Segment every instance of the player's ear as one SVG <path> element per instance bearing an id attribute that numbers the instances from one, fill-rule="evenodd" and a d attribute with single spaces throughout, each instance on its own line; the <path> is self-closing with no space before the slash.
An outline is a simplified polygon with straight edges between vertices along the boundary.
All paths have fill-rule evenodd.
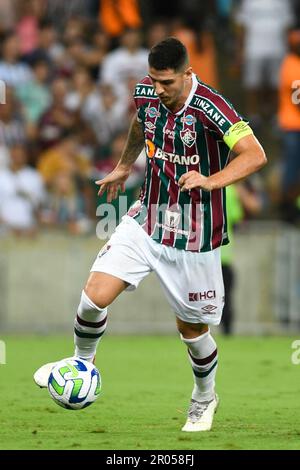
<path id="1" fill-rule="evenodd" d="M 190 66 L 185 70 L 184 75 L 185 80 L 189 80 L 191 78 L 193 71 L 191 66 Z"/>

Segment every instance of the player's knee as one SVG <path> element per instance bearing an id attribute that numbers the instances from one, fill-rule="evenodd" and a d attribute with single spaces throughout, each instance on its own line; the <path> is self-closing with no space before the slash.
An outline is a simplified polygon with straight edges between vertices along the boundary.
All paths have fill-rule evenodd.
<path id="1" fill-rule="evenodd" d="M 84 291 L 85 293 L 88 297 L 98 308 L 103 309 L 107 307 L 111 302 L 110 303 L 109 295 L 98 285 L 93 284 L 95 283 L 89 283 L 85 286 Z"/>
<path id="2" fill-rule="evenodd" d="M 207 332 L 209 329 L 208 325 L 199 323 L 197 324 L 188 323 L 184 322 L 177 322 L 177 326 L 178 330 L 184 338 L 189 339 L 191 339 L 201 335 Z"/>
<path id="3" fill-rule="evenodd" d="M 100 312 L 107 312 L 107 310 L 105 309 L 99 308 L 86 293 L 83 289 L 80 301 L 78 306 L 77 313 L 78 314 L 77 318 L 75 321 L 75 323 L 78 319 L 78 315 L 82 319 L 93 321 L 94 316 L 98 316 Z"/>

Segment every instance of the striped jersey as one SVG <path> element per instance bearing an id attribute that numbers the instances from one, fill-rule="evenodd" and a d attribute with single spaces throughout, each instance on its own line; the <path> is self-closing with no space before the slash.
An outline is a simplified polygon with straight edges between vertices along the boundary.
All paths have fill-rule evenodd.
<path id="1" fill-rule="evenodd" d="M 179 178 L 186 172 L 194 170 L 206 176 L 212 175 L 224 168 L 227 164 L 230 150 L 222 138 L 232 125 L 243 119 L 222 95 L 202 82 L 193 73 L 191 93 L 180 112 L 174 113 L 165 107 L 156 94 L 149 77 L 145 77 L 135 88 L 134 98 L 138 114 L 138 119 L 143 125 L 147 160 L 145 178 L 139 200 L 129 209 L 128 214 L 138 222 L 150 237 L 162 244 L 189 251 L 204 252 L 209 251 L 229 242 L 227 232 L 225 188 L 214 190 L 210 192 L 197 189 L 181 192 L 178 183 Z"/>

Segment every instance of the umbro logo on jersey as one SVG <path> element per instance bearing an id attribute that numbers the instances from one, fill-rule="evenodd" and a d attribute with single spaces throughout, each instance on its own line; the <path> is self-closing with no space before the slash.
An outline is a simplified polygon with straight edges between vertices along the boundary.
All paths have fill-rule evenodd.
<path id="1" fill-rule="evenodd" d="M 149 132 L 153 133 L 156 126 L 152 122 L 148 121 L 146 121 L 145 124 L 146 127 Z"/>
<path id="2" fill-rule="evenodd" d="M 184 143 L 186 145 L 191 148 L 194 144 L 196 139 L 196 132 L 189 129 L 185 129 L 187 130 L 180 131 L 180 135 L 181 139 Z"/>

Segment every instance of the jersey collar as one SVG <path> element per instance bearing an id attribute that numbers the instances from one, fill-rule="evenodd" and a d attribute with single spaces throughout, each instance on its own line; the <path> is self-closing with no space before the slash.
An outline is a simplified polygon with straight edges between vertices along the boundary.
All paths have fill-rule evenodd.
<path id="1" fill-rule="evenodd" d="M 192 75 L 192 86 L 188 97 L 181 109 L 175 113 L 174 112 L 173 114 L 177 116 L 181 115 L 183 113 L 190 103 L 192 99 L 198 85 L 198 83 L 195 72 Z M 170 113 L 172 113 L 165 105 L 161 102 L 161 105 Z"/>

